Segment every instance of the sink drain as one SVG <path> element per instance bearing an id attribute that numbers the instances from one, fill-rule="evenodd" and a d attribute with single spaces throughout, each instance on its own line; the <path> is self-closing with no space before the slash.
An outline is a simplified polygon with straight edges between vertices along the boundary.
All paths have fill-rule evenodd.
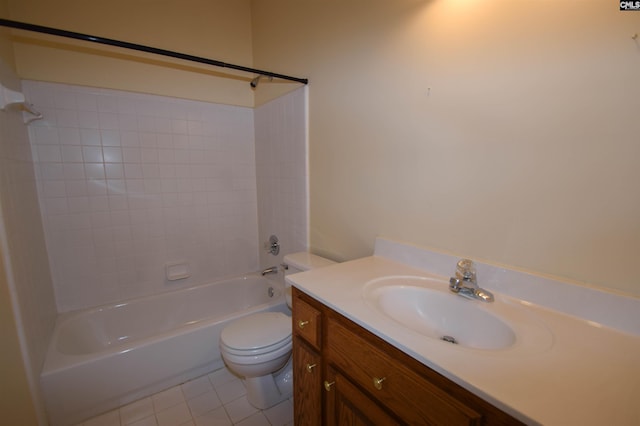
<path id="1" fill-rule="evenodd" d="M 445 335 L 441 337 L 441 341 L 442 340 L 449 343 L 456 344 L 458 343 L 456 339 L 454 337 L 446 335 Z"/>

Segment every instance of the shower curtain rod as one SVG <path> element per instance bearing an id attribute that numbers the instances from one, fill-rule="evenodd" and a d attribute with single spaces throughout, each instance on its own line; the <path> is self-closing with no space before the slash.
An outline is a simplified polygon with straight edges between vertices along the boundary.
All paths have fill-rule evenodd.
<path id="1" fill-rule="evenodd" d="M 4 19 L 0 19 L 0 26 L 8 27 L 75 39 L 141 51 L 180 59 L 220 67 L 228 68 L 232 69 L 296 82 L 304 84 L 308 84 L 308 79 L 294 77 L 262 70 L 231 64 L 226 63 L 219 61 L 173 51 L 132 43 L 63 30 L 21 22 Z"/>

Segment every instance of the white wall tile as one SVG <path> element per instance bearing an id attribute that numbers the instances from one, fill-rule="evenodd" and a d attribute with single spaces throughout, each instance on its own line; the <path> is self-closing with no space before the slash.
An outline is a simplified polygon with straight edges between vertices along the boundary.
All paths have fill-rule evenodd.
<path id="1" fill-rule="evenodd" d="M 255 169 L 244 168 L 238 173 L 247 175 L 253 172 L 256 176 L 258 200 L 260 247 L 274 234 L 279 238 L 281 252 L 277 258 L 260 249 L 260 261 L 262 268 L 279 264 L 285 254 L 308 250 L 307 197 L 307 160 L 306 137 L 305 88 L 301 88 L 282 97 L 274 100 L 256 109 L 255 113 L 256 165 Z M 233 180 L 233 185 L 241 187 L 248 183 L 248 179 L 240 177 Z"/>
<path id="2" fill-rule="evenodd" d="M 84 163 L 103 163 L 104 159 L 102 149 L 100 146 L 86 146 L 82 148 L 83 157 Z"/>
<path id="3" fill-rule="evenodd" d="M 84 162 L 84 169 L 85 175 L 87 179 L 96 179 L 105 180 L 105 168 L 103 163 L 90 163 Z"/>
<path id="4" fill-rule="evenodd" d="M 59 145 L 36 145 L 35 147 L 36 149 L 35 156 L 38 162 L 42 163 L 53 162 L 62 162 L 62 157 Z"/>
<path id="5" fill-rule="evenodd" d="M 98 113 L 94 111 L 86 110 L 78 110 L 78 116 L 79 124 L 82 129 L 92 129 L 96 130 L 100 128 L 99 123 Z"/>
<path id="6" fill-rule="evenodd" d="M 100 133 L 102 145 L 106 147 L 109 146 L 121 146 L 121 140 L 119 131 L 115 130 L 101 130 Z M 125 132 L 126 126 L 121 127 Z M 120 120 L 121 123 L 124 120 Z"/>
<path id="7" fill-rule="evenodd" d="M 83 161 L 82 147 L 75 145 L 62 145 L 61 148 L 62 161 L 66 163 L 76 163 L 74 162 L 82 163 Z"/>
<path id="8" fill-rule="evenodd" d="M 58 135 L 60 143 L 64 144 L 73 145 L 81 145 L 81 139 L 80 130 L 77 128 L 58 128 Z"/>
<path id="9" fill-rule="evenodd" d="M 38 109 L 38 100 L 49 107 L 56 120 L 34 127 L 32 142 L 37 158 L 45 227 L 51 260 L 58 311 L 62 312 L 211 281 L 223 276 L 249 272 L 258 269 L 258 224 L 253 110 L 163 97 L 48 83 L 25 82 L 25 91 Z M 192 278 L 179 282 L 167 282 L 164 277 L 164 262 L 185 258 L 191 264 Z"/>

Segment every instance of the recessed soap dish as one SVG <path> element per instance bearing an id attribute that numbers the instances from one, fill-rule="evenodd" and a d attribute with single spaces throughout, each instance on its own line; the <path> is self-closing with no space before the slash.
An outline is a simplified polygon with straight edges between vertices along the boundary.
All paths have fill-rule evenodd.
<path id="1" fill-rule="evenodd" d="M 173 281 L 187 278 L 191 276 L 190 268 L 188 262 L 184 261 L 177 262 L 167 263 L 166 262 L 165 267 L 166 277 L 168 281 Z"/>

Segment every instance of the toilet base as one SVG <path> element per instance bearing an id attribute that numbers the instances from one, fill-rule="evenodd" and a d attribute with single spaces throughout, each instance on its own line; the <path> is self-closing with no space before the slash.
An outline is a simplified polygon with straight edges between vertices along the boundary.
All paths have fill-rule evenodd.
<path id="1" fill-rule="evenodd" d="M 292 358 L 289 358 L 287 364 L 281 369 L 275 373 L 264 376 L 245 378 L 245 385 L 247 389 L 247 399 L 250 404 L 259 409 L 264 409 L 269 408 L 291 397 L 293 389 L 293 381 Z"/>

